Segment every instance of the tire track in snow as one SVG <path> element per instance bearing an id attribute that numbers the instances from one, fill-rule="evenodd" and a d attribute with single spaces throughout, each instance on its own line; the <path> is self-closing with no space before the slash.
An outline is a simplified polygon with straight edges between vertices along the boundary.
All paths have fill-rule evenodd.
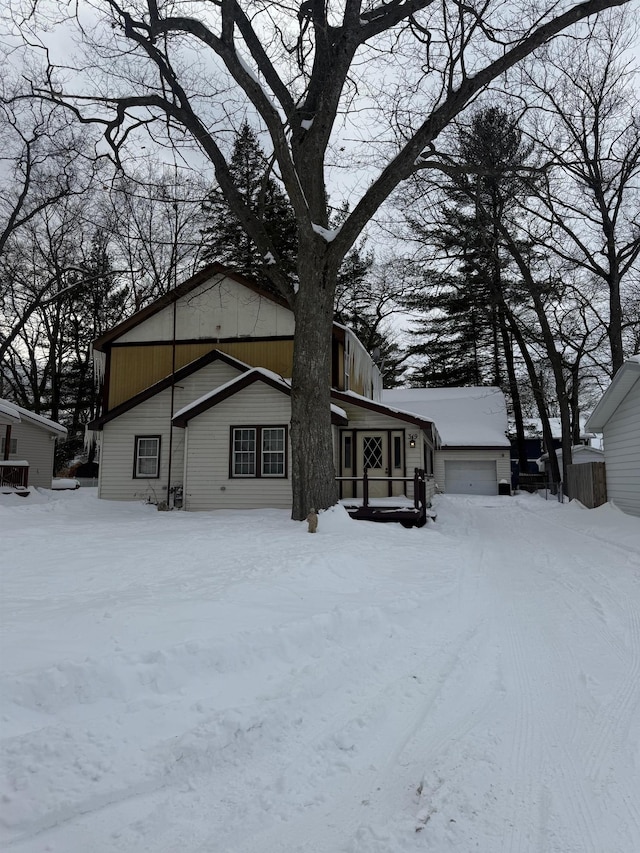
<path id="1" fill-rule="evenodd" d="M 512 745 L 509 756 L 510 771 L 509 778 L 518 780 L 518 791 L 511 791 L 513 811 L 510 832 L 504 836 L 502 848 L 505 853 L 517 853 L 528 848 L 530 837 L 534 829 L 531 825 L 531 806 L 540 800 L 540 790 L 534 790 L 533 779 L 540 779 L 541 743 L 536 741 L 531 709 L 533 703 L 534 691 L 529 673 L 530 655 L 528 661 L 524 651 L 520 627 L 516 628 L 516 620 L 512 617 L 507 627 L 508 651 L 511 662 L 511 672 L 515 679 L 513 691 L 515 695 L 515 714 Z M 546 828 L 535 827 L 538 834 Z"/>
<path id="2" fill-rule="evenodd" d="M 607 782 L 611 774 L 610 757 L 624 750 L 628 740 L 627 735 L 634 721 L 640 732 L 638 721 L 640 714 L 640 616 L 634 611 L 630 619 L 630 639 L 631 665 L 609 702 L 601 706 L 601 710 L 594 721 L 595 737 L 592 743 L 586 769 L 589 780 L 600 785 Z M 632 799 L 632 817 L 640 837 L 640 807 L 637 801 Z"/>

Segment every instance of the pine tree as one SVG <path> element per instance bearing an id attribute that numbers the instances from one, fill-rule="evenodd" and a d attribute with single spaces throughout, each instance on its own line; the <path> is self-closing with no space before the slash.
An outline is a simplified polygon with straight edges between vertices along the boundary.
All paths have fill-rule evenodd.
<path id="1" fill-rule="evenodd" d="M 97 229 L 92 238 L 89 254 L 76 276 L 80 280 L 77 289 L 71 291 L 68 300 L 64 347 L 67 354 L 60 381 L 65 393 L 60 406 L 66 413 L 64 421 L 68 428 L 68 440 L 59 446 L 60 464 L 72 458 L 80 452 L 84 443 L 84 424 L 99 415 L 100 401 L 100 392 L 94 380 L 92 342 L 122 318 L 128 293 L 115 274 L 108 248 L 108 237 L 103 230 Z"/>
<path id="2" fill-rule="evenodd" d="M 296 267 L 296 224 L 292 209 L 272 174 L 271 165 L 259 144 L 258 137 L 246 121 L 242 126 L 235 140 L 229 167 L 237 187 L 248 205 L 262 220 L 275 248 L 289 275 L 294 275 Z M 221 192 L 216 188 L 210 194 L 203 207 L 209 223 L 202 230 L 204 246 L 203 257 L 204 262 L 218 262 L 269 287 L 262 270 L 265 260 L 230 209 Z"/>
<path id="3" fill-rule="evenodd" d="M 513 284 L 509 276 L 510 257 L 501 248 L 495 223 L 507 215 L 526 190 L 518 171 L 532 151 L 523 144 L 521 131 L 508 113 L 496 106 L 476 112 L 469 128 L 459 130 L 456 155 L 463 169 L 443 187 L 447 201 L 443 204 L 440 223 L 435 227 L 427 228 L 409 219 L 414 232 L 428 242 L 436 245 L 446 257 L 457 261 L 457 274 L 439 274 L 431 270 L 426 274 L 424 294 L 411 302 L 408 307 L 426 314 L 426 318 L 414 332 L 415 336 L 425 335 L 423 340 L 411 348 L 415 355 L 431 355 L 430 344 L 447 349 L 447 356 L 433 380 L 440 384 L 492 384 L 505 387 L 508 356 L 504 353 L 505 321 L 501 308 L 504 299 L 513 297 Z"/>

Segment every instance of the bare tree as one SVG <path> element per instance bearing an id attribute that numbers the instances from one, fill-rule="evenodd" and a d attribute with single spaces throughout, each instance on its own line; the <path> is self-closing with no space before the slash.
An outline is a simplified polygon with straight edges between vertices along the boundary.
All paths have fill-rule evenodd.
<path id="1" fill-rule="evenodd" d="M 54 279 L 40 278 L 38 286 L 27 291 L 15 288 L 20 276 L 21 241 L 36 219 L 65 200 L 85 192 L 92 179 L 92 170 L 83 156 L 86 147 L 69 115 L 40 101 L 14 91 L 0 98 L 0 362 L 33 313 L 53 297 Z"/>
<path id="2" fill-rule="evenodd" d="M 565 263 L 582 272 L 588 280 L 601 282 L 606 310 L 602 312 L 611 353 L 603 365 L 610 377 L 619 369 L 625 358 L 626 321 L 623 306 L 640 285 L 640 104 L 633 66 L 627 54 L 631 35 L 638 32 L 631 15 L 616 10 L 594 23 L 588 49 L 584 43 L 574 43 L 561 51 L 551 46 L 544 53 L 544 63 L 529 75 L 529 86 L 537 95 L 537 125 L 533 130 L 536 146 L 545 152 L 548 162 L 545 184 L 539 184 L 537 215 L 547 226 L 547 247 Z"/>
<path id="3" fill-rule="evenodd" d="M 116 263 L 128 272 L 131 309 L 136 310 L 174 287 L 181 279 L 193 273 L 202 262 L 203 248 L 201 230 L 204 224 L 203 203 L 208 189 L 204 180 L 192 169 L 179 169 L 151 157 L 127 176 L 122 171 L 113 178 L 98 204 L 97 216 L 109 231 Z"/>
<path id="4" fill-rule="evenodd" d="M 234 213 L 264 257 L 264 273 L 291 304 L 296 322 L 292 391 L 293 518 L 304 519 L 310 506 L 325 507 L 336 501 L 327 378 L 331 362 L 331 334 L 336 282 L 340 264 L 366 225 L 399 184 L 420 169 L 440 166 L 433 147 L 440 133 L 477 96 L 519 62 L 567 28 L 610 6 L 622 5 L 626 0 L 589 0 L 560 7 L 551 0 L 510 7 L 495 0 L 476 5 L 458 0 L 391 0 L 384 2 L 314 0 L 298 3 L 228 0 L 184 6 L 172 0 L 132 3 L 106 0 L 77 5 L 80 17 L 91 9 L 93 26 L 80 29 L 94 67 L 102 61 L 103 73 L 95 89 L 75 92 L 56 79 L 56 69 L 49 65 L 49 96 L 74 108 L 82 120 L 102 123 L 116 158 L 139 128 L 153 126 L 162 116 L 170 136 L 188 131 L 213 166 L 219 186 Z M 288 277 L 263 221 L 244 202 L 230 174 L 223 138 L 248 111 L 258 115 L 271 140 L 274 174 L 282 183 L 296 216 L 298 253 L 297 276 Z M 348 141 L 353 135 L 362 139 L 368 174 L 359 197 L 339 230 L 330 228 L 326 181 L 336 168 L 352 171 L 359 154 Z M 32 33 L 38 18 L 29 18 Z"/>

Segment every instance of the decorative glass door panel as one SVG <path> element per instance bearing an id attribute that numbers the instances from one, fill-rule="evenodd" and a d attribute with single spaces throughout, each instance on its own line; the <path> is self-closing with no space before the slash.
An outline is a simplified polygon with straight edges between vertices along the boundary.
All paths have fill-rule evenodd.
<path id="1" fill-rule="evenodd" d="M 366 468 L 369 478 L 384 477 L 389 477 L 388 443 L 388 433 L 384 431 L 357 432 L 357 464 L 358 476 L 362 475 Z M 371 481 L 369 485 L 369 497 L 386 497 L 389 493 L 389 485 L 387 481 Z M 358 496 L 362 495 L 362 484 L 359 483 Z"/>

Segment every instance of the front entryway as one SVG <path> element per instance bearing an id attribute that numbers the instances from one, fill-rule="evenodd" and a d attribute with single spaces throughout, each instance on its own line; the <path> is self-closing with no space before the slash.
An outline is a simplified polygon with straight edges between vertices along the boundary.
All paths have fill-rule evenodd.
<path id="1" fill-rule="evenodd" d="M 384 477 L 389 477 L 389 461 L 388 457 L 389 449 L 388 445 L 389 441 L 388 432 L 359 431 L 356 436 L 357 457 L 360 463 L 362 471 L 367 470 L 369 478 Z M 377 482 L 373 479 L 369 484 L 369 496 L 374 497 L 386 497 L 389 493 L 389 482 Z"/>

